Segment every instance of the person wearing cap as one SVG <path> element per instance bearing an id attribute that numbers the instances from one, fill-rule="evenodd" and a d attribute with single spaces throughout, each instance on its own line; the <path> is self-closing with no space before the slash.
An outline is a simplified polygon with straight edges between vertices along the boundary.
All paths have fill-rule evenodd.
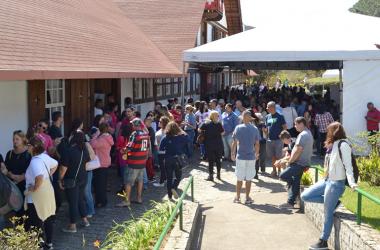
<path id="1" fill-rule="evenodd" d="M 128 142 L 127 149 L 127 159 L 128 171 L 125 172 L 126 176 L 124 177 L 125 199 L 120 203 L 116 205 L 119 207 L 123 207 L 130 206 L 131 202 L 130 196 L 132 187 L 137 181 L 137 199 L 134 203 L 142 204 L 142 197 L 144 173 L 146 165 L 149 155 L 151 145 L 149 133 L 147 132 L 143 123 L 141 119 L 136 118 L 131 121 L 134 130 L 131 135 Z"/>
<path id="2" fill-rule="evenodd" d="M 194 145 L 193 145 L 195 134 L 196 124 L 196 120 L 195 116 L 193 112 L 194 108 L 190 105 L 186 105 L 185 109 L 186 111 L 185 119 L 183 123 L 184 127 L 184 131 L 187 133 L 189 140 L 189 156 L 191 157 L 193 154 L 193 149 Z"/>
<path id="3" fill-rule="evenodd" d="M 233 140 L 231 151 L 231 158 L 234 162 L 236 159 L 236 165 L 235 172 L 237 179 L 236 196 L 234 200 L 235 203 L 240 203 L 240 195 L 243 182 L 245 180 L 245 185 L 246 197 L 245 204 L 250 204 L 254 201 L 250 197 L 251 181 L 254 177 L 256 173 L 255 167 L 255 163 L 259 156 L 260 144 L 259 145 L 260 136 L 259 132 L 256 126 L 251 123 L 253 119 L 251 115 L 250 111 L 247 110 L 242 113 L 243 124 L 238 125 L 235 129 L 232 136 Z"/>

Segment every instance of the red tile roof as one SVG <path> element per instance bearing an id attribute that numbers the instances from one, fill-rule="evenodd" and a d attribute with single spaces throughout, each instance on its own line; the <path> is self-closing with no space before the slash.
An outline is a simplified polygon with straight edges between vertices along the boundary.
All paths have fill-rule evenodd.
<path id="1" fill-rule="evenodd" d="M 195 47 L 197 33 L 201 22 L 206 0 L 186 0 L 182 1 L 174 0 L 113 0 L 135 24 L 139 26 L 151 39 L 168 57 L 177 67 L 181 72 L 183 65 L 183 51 Z"/>
<path id="2" fill-rule="evenodd" d="M 40 79 L 63 78 L 110 78 L 133 77 L 149 77 L 181 74 L 164 53 L 129 19 L 122 12 L 111 0 L 0 0 L 0 79 Z M 167 34 L 162 32 L 160 41 L 164 42 Z M 172 39 L 180 40 L 189 38 L 181 36 Z M 193 27 L 192 34 L 196 33 Z"/>

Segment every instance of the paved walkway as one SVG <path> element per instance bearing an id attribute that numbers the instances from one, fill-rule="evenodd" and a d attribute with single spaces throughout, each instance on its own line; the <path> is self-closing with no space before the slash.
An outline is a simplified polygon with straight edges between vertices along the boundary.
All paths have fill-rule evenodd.
<path id="1" fill-rule="evenodd" d="M 298 210 L 287 210 L 279 209 L 278 205 L 286 201 L 286 194 L 284 186 L 282 182 L 265 176 L 261 176 L 259 181 L 255 180 L 253 185 L 252 196 L 254 203 L 248 206 L 241 204 L 236 204 L 232 202 L 235 193 L 235 178 L 230 165 L 227 172 L 222 173 L 222 182 L 210 183 L 207 188 L 203 187 L 200 191 L 197 187 L 196 198 L 202 204 L 202 218 L 196 231 L 198 234 L 193 243 L 193 249 L 217 250 L 222 249 L 226 250 L 245 249 L 281 249 L 292 250 L 305 249 L 318 238 L 319 233 L 305 215 L 298 212 Z M 208 198 L 211 193 L 215 196 L 212 200 Z M 194 170 L 192 174 L 196 174 L 198 170 Z M 196 178 L 198 183 L 203 180 Z"/>
<path id="2" fill-rule="evenodd" d="M 268 177 L 260 176 L 261 180 L 252 185 L 255 203 L 249 207 L 232 203 L 235 187 L 234 168 L 229 164 L 223 163 L 222 177 L 223 181 L 207 182 L 207 162 L 197 162 L 183 171 L 183 180 L 180 187 L 186 185 L 188 176 L 193 175 L 195 179 L 195 199 L 201 204 L 204 211 L 203 227 L 198 230 L 205 233 L 199 239 L 198 249 L 239 249 L 245 246 L 249 249 L 306 249 L 298 246 L 307 246 L 319 236 L 303 214 L 292 214 L 288 211 L 280 211 L 274 206 L 287 200 L 283 183 Z M 58 216 L 54 231 L 54 247 L 59 250 L 94 249 L 93 243 L 96 239 L 103 241 L 112 227 L 117 223 L 139 217 L 147 210 L 151 208 L 151 201 L 162 201 L 166 195 L 166 188 L 156 188 L 149 184 L 148 190 L 144 191 L 143 197 L 144 201 L 143 205 L 132 204 L 131 209 L 114 207 L 121 200 L 116 195 L 116 191 L 120 189 L 120 181 L 114 168 L 109 175 L 111 190 L 108 194 L 109 201 L 107 207 L 97 210 L 95 216 L 90 220 L 91 226 L 87 228 L 80 228 L 76 234 L 69 234 L 61 232 L 61 228 L 68 223 L 67 204 L 64 204 Z M 278 238 L 278 243 L 282 242 L 282 248 L 273 247 Z M 298 239 L 297 243 L 291 241 Z M 248 232 L 245 236 L 243 232 Z"/>

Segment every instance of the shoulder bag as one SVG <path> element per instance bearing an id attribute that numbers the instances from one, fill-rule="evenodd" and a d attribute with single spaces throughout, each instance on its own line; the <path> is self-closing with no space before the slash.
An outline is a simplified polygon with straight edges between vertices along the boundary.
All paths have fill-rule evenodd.
<path id="1" fill-rule="evenodd" d="M 74 178 L 69 178 L 63 179 L 63 184 L 64 188 L 71 189 L 69 188 L 74 188 L 76 186 L 76 182 L 77 176 L 79 172 L 79 170 L 81 166 L 83 158 L 83 150 L 82 150 L 80 162 L 79 162 L 76 174 Z"/>

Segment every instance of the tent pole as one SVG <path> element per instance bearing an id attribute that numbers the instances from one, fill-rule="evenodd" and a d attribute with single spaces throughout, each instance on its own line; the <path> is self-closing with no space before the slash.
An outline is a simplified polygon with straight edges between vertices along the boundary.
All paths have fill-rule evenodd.
<path id="1" fill-rule="evenodd" d="M 339 87 L 340 101 L 339 106 L 340 122 L 343 123 L 343 119 L 342 115 L 343 109 L 343 89 L 342 72 L 342 67 L 340 67 L 339 70 Z"/>
<path id="2" fill-rule="evenodd" d="M 185 92 L 186 78 L 186 62 L 184 62 L 183 65 L 182 79 L 181 94 L 181 106 L 184 106 L 185 102 L 184 97 Z"/>

